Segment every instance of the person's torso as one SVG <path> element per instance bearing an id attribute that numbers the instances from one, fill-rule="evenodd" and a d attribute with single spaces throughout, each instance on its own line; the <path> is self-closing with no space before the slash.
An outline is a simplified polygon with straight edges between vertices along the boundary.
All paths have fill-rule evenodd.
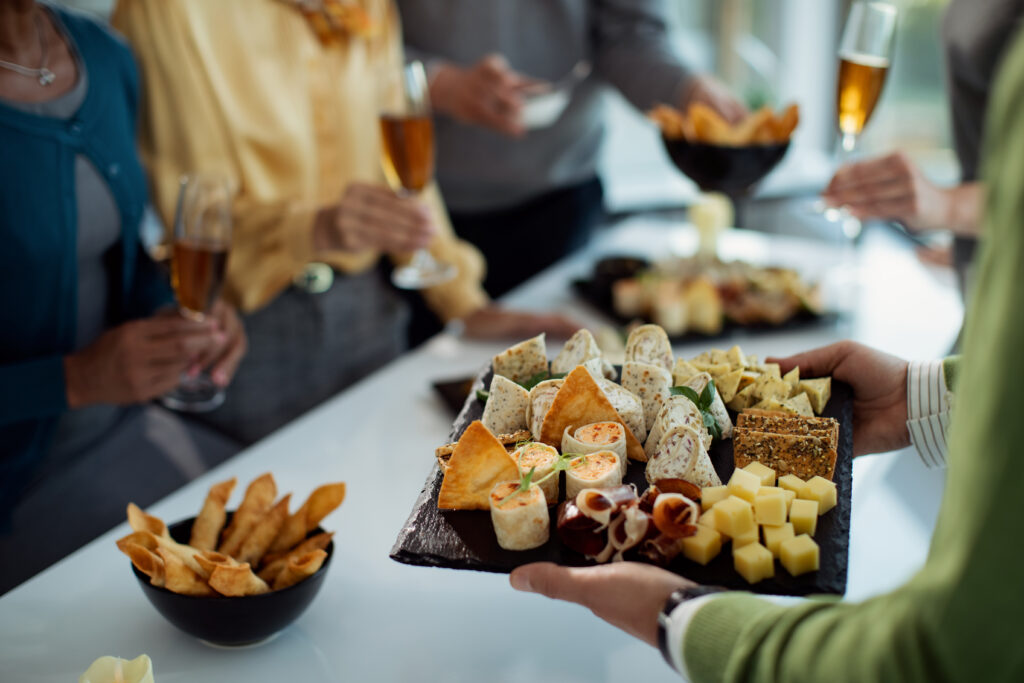
<path id="1" fill-rule="evenodd" d="M 1024 15 L 1024 0 L 952 0 L 946 11 L 943 23 L 943 38 L 948 74 L 949 100 L 951 104 L 954 139 L 964 182 L 977 180 L 980 170 L 980 152 L 988 101 L 998 69 L 1013 38 L 1019 33 Z"/>
<path id="2" fill-rule="evenodd" d="M 461 124 L 446 116 L 436 116 L 438 180 L 451 210 L 485 210 L 514 204 L 555 188 L 578 182 L 595 174 L 603 127 L 600 79 L 592 76 L 574 90 L 568 107 L 553 125 L 529 131 L 524 138 L 513 138 L 473 125 Z M 563 79 L 580 60 L 593 60 L 591 28 L 593 11 L 589 0 L 519 0 L 510 3 L 499 0 L 398 0 L 406 45 L 411 51 L 469 66 L 492 52 L 502 54 L 513 69 L 528 76 L 552 82 Z"/>

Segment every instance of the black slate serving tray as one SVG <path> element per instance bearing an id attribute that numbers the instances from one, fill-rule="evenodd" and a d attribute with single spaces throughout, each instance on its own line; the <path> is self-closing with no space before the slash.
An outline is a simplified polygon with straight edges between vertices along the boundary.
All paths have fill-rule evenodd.
<path id="1" fill-rule="evenodd" d="M 399 534 L 390 555 L 393 560 L 413 565 L 507 573 L 518 566 L 536 561 L 549 561 L 568 566 L 586 566 L 594 563 L 561 544 L 555 531 L 557 506 L 550 507 L 552 536 L 544 546 L 528 551 L 506 551 L 498 546 L 488 511 L 439 511 L 436 502 L 443 474 L 435 463 L 409 517 Z M 838 491 L 838 503 L 834 509 L 819 518 L 814 538 L 820 547 L 820 570 L 793 578 L 776 562 L 775 577 L 750 586 L 734 569 L 729 545 L 708 565 L 703 567 L 680 556 L 667 568 L 700 583 L 775 595 L 844 594 L 846 587 L 848 560 L 852 483 L 852 391 L 848 385 L 833 380 L 832 397 L 823 415 L 840 421 L 839 446 L 834 478 Z M 448 440 L 455 442 L 469 424 L 482 416 L 483 408 L 474 391 L 489 386 L 494 373 L 489 365 L 477 377 L 472 390 L 453 424 Z M 714 443 L 710 455 L 720 479 L 727 481 L 733 470 L 732 444 L 732 440 Z M 639 493 L 647 488 L 643 464 L 631 462 L 625 482 L 635 483 Z"/>
<path id="2" fill-rule="evenodd" d="M 835 325 L 839 317 L 836 313 L 829 312 L 818 314 L 808 311 L 802 311 L 779 325 L 763 324 L 747 324 L 743 325 L 727 319 L 724 322 L 721 331 L 715 334 L 708 334 L 697 332 L 689 332 L 679 335 L 670 336 L 670 341 L 675 345 L 710 341 L 727 338 L 740 331 L 753 334 L 781 332 Z M 591 280 L 580 279 L 572 281 L 572 289 L 576 295 L 620 326 L 625 326 L 637 319 L 620 315 L 614 310 L 610 285 L 597 279 Z"/>

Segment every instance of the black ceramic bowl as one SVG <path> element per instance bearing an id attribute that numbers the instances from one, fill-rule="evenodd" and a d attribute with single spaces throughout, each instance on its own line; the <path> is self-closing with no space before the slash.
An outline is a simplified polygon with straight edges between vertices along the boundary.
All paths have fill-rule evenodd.
<path id="1" fill-rule="evenodd" d="M 669 156 L 678 169 L 692 180 L 703 190 L 735 195 L 746 191 L 770 172 L 784 158 L 790 143 L 731 147 L 689 142 L 684 139 L 669 139 L 662 137 L 664 145 Z"/>
<path id="2" fill-rule="evenodd" d="M 229 646 L 249 645 L 267 639 L 286 627 L 304 612 L 321 588 L 333 554 L 333 540 L 326 548 L 327 556 L 321 568 L 310 577 L 288 588 L 259 595 L 239 597 L 204 597 L 179 594 L 151 585 L 147 576 L 132 566 L 133 571 L 145 595 L 161 615 L 179 629 L 195 637 L 216 645 Z M 195 517 L 169 525 L 169 534 L 178 542 L 187 544 Z M 318 528 L 313 534 L 323 531 Z"/>

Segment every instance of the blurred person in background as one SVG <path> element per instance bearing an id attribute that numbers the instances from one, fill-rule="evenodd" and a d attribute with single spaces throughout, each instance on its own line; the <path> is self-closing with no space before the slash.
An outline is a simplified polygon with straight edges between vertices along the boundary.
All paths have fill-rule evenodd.
<path id="1" fill-rule="evenodd" d="M 456 233 L 481 249 L 489 264 L 485 288 L 497 297 L 584 244 L 603 216 L 602 187 L 596 171 L 604 127 L 603 90 L 613 86 L 642 112 L 661 102 L 683 108 L 694 102 L 705 102 L 732 122 L 744 116 L 746 110 L 721 84 L 686 67 L 672 49 L 666 21 L 666 2 L 657 0 L 398 0 L 408 53 L 427 63 L 432 104 L 440 115 L 436 122 L 438 150 L 438 181 L 446 199 Z M 568 105 L 553 123 L 531 127 L 530 97 L 586 75 L 568 91 Z"/>
<path id="2" fill-rule="evenodd" d="M 189 321 L 176 313 L 167 277 L 139 246 L 139 228 L 146 203 L 145 178 L 134 146 L 139 76 L 128 48 L 107 30 L 84 16 L 27 0 L 0 2 L 0 252 L 0 538 L 0 594 L 122 521 L 128 500 L 147 506 L 239 450 L 237 444 L 147 402 L 174 389 L 184 372 L 207 366 L 226 386 L 245 350 L 245 336 L 234 309 L 220 301 L 208 322 Z"/>
<path id="3" fill-rule="evenodd" d="M 504 310 L 491 304 L 481 285 L 486 264 L 475 249 L 452 235 L 440 194 L 430 185 L 419 199 L 398 196 L 385 185 L 381 162 L 377 81 L 385 71 L 397 74 L 404 62 L 397 16 L 389 0 L 217 0 L 120 0 L 111 20 L 135 48 L 145 78 L 140 141 L 156 204 L 166 221 L 173 215 L 179 176 L 185 171 L 210 168 L 226 171 L 239 180 L 225 295 L 244 312 L 250 348 L 223 406 L 202 418 L 242 442 L 256 441 L 399 355 L 406 348 L 407 304 L 389 283 L 382 253 L 403 256 L 427 246 L 437 261 L 457 266 L 457 278 L 420 292 L 442 322 L 461 321 L 468 336 L 497 338 L 531 336 L 543 331 L 566 337 L 579 326 L 556 315 L 541 316 Z"/>
<path id="4" fill-rule="evenodd" d="M 925 565 L 900 588 L 855 604 L 825 599 L 781 599 L 696 585 L 683 577 L 652 566 L 627 563 L 580 569 L 539 563 L 518 568 L 511 576 L 512 587 L 582 604 L 602 618 L 653 645 L 659 645 L 669 663 L 688 681 L 808 681 L 995 682 L 1024 680 L 1024 654 L 1020 647 L 1020 615 L 1024 608 L 1024 549 L 1014 540 L 1020 536 L 1019 499 L 1024 480 L 1019 453 L 1024 434 L 1017 398 L 1024 375 L 1024 318 L 1019 313 L 1024 294 L 1024 232 L 1020 229 L 1024 203 L 1024 37 L 1009 50 L 992 91 L 986 123 L 982 180 L 985 184 L 982 246 L 967 322 L 964 361 L 914 365 L 849 341 L 779 361 L 784 371 L 798 365 L 810 375 L 831 375 L 850 384 L 854 393 L 854 445 L 858 455 L 931 442 L 926 451 L 949 469 L 938 519 Z"/>
<path id="5" fill-rule="evenodd" d="M 823 195 L 831 206 L 846 206 L 857 219 L 895 220 L 911 231 L 950 231 L 954 236 L 953 261 L 966 302 L 973 277 L 971 268 L 981 227 L 984 188 L 980 181 L 981 145 L 984 124 L 995 76 L 1015 36 L 1019 34 L 1024 16 L 1024 0 L 953 0 L 946 9 L 942 31 L 942 41 L 946 56 L 948 98 L 952 116 L 955 149 L 960 168 L 961 183 L 950 188 L 934 184 L 905 153 L 898 151 L 883 157 L 855 162 L 839 169 Z"/>

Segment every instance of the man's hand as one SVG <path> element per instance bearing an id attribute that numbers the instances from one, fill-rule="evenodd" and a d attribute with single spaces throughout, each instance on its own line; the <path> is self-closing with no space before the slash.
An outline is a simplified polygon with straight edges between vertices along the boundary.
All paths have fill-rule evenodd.
<path id="1" fill-rule="evenodd" d="M 684 111 L 693 103 L 702 103 L 710 107 L 731 124 L 736 124 L 745 118 L 749 112 L 745 106 L 740 102 L 724 84 L 709 76 L 693 76 L 681 99 L 680 108 Z"/>
<path id="2" fill-rule="evenodd" d="M 849 383 L 853 387 L 854 456 L 906 448 L 911 443 L 907 426 L 907 361 L 875 350 L 867 346 L 850 341 L 843 341 L 787 358 L 767 360 L 779 363 L 784 373 L 799 365 L 801 376 L 810 378 L 831 375 L 835 380 Z"/>
<path id="3" fill-rule="evenodd" d="M 128 404 L 145 402 L 168 392 L 179 384 L 181 373 L 203 356 L 214 352 L 224 344 L 224 335 L 217 331 L 214 321 L 195 322 L 176 315 L 161 315 L 122 324 L 102 334 L 93 344 L 64 358 L 67 401 L 71 409 L 97 403 Z"/>
<path id="4" fill-rule="evenodd" d="M 577 603 L 589 609 L 598 617 L 657 648 L 657 618 L 669 596 L 676 590 L 694 586 L 693 582 L 665 570 L 649 565 L 630 562 L 617 562 L 598 566 L 583 568 L 564 567 L 549 563 L 534 563 L 517 568 L 510 574 L 510 583 L 515 590 L 538 593 L 551 598 Z"/>
<path id="5" fill-rule="evenodd" d="M 347 186 L 340 203 L 319 212 L 314 229 L 314 249 L 322 250 L 360 251 L 370 249 L 389 252 L 412 252 L 429 244 L 437 229 L 427 206 L 415 198 L 399 196 L 384 186 L 354 181 Z"/>
<path id="6" fill-rule="evenodd" d="M 474 312 L 464 319 L 466 336 L 475 339 L 525 339 L 544 333 L 556 338 L 567 339 L 584 326 L 560 314 L 540 314 L 502 309 L 495 305 L 490 305 Z"/>
<path id="7" fill-rule="evenodd" d="M 981 220 L 983 195 L 980 184 L 971 183 L 951 188 L 941 188 L 932 183 L 904 153 L 898 152 L 883 157 L 856 162 L 839 169 L 823 193 L 827 205 L 846 208 L 860 220 L 876 219 L 897 221 L 913 231 L 950 230 L 963 236 L 977 236 Z"/>
<path id="8" fill-rule="evenodd" d="M 493 54 L 485 57 L 472 66 L 465 68 L 446 62 L 439 66 L 431 79 L 430 88 L 431 103 L 436 111 L 446 114 L 460 122 L 481 126 L 516 138 L 526 133 L 522 122 L 523 88 L 538 83 L 512 70 L 504 56 Z"/>

